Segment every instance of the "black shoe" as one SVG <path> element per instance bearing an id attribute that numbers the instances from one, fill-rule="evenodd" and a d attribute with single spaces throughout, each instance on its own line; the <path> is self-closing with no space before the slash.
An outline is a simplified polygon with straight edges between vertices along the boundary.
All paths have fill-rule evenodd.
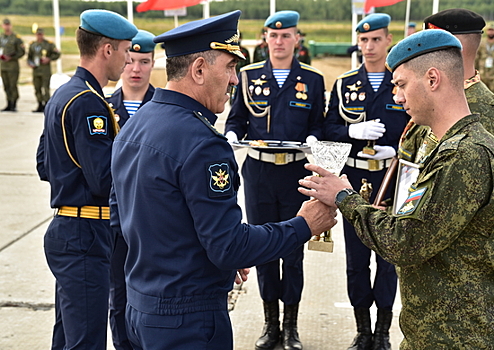
<path id="1" fill-rule="evenodd" d="M 352 345 L 346 350 L 372 350 L 373 342 L 370 313 L 369 309 L 363 308 L 355 308 L 354 311 L 357 327 L 357 334 L 353 340 Z"/>
<path id="2" fill-rule="evenodd" d="M 44 106 L 42 102 L 39 102 L 38 105 L 37 109 L 32 111 L 33 112 L 43 112 L 44 110 Z"/>
<path id="3" fill-rule="evenodd" d="M 279 317 L 279 307 L 278 300 L 274 302 L 263 302 L 265 321 L 261 337 L 256 341 L 255 346 L 255 350 L 270 350 L 274 349 L 279 342 L 280 338 Z"/>
<path id="4" fill-rule="evenodd" d="M 15 112 L 17 111 L 16 106 L 16 101 L 12 101 L 11 104 L 11 110 L 9 111 Z"/>
<path id="5" fill-rule="evenodd" d="M 302 344 L 299 338 L 298 331 L 297 322 L 298 314 L 298 310 L 299 304 L 293 305 L 284 305 L 284 314 L 283 325 L 282 340 L 283 350 L 302 350 Z"/>
<path id="6" fill-rule="evenodd" d="M 1 112 L 12 111 L 12 106 L 11 102 L 8 102 L 7 106 L 3 109 L 2 108 Z"/>
<path id="7" fill-rule="evenodd" d="M 382 309 L 378 309 L 373 341 L 374 342 L 372 350 L 391 350 L 389 331 L 391 324 L 393 315 L 391 310 Z"/>

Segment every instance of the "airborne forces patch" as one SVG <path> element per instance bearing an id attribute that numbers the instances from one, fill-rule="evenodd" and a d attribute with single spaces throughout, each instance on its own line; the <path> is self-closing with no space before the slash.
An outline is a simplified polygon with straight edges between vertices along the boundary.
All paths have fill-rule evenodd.
<path id="1" fill-rule="evenodd" d="M 207 165 L 207 168 L 209 180 L 209 188 L 208 190 L 210 198 L 220 197 L 224 196 L 228 196 L 233 193 L 232 180 L 233 180 L 230 175 L 230 167 L 228 163 L 224 162 L 218 162 L 211 164 Z"/>
<path id="2" fill-rule="evenodd" d="M 107 129 L 107 117 L 103 116 L 98 116 L 94 115 L 92 116 L 88 116 L 87 119 L 89 130 L 89 134 L 92 135 L 107 135 L 108 130 Z"/>

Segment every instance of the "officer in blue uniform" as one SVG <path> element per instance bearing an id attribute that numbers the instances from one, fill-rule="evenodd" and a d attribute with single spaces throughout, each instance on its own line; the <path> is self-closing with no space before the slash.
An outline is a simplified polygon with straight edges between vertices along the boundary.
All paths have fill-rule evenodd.
<path id="1" fill-rule="evenodd" d="M 242 214 L 237 202 L 237 193 L 240 183 L 233 151 L 225 137 L 214 128 L 216 114 L 224 110 L 232 86 L 238 83 L 235 67 L 238 60 L 243 58 L 238 43 L 237 28 L 240 10 L 218 16 L 187 23 L 156 37 L 155 43 L 164 43 L 167 56 L 167 84 L 165 89 L 157 89 L 151 101 L 139 109 L 127 123 L 115 140 L 112 156 L 113 189 L 110 202 L 112 226 L 121 230 L 129 248 L 125 268 L 128 301 L 126 315 L 130 341 L 135 349 L 155 350 L 184 349 L 233 349 L 233 339 L 227 307 L 228 293 L 231 289 L 238 268 L 244 281 L 247 277 L 245 268 L 270 261 L 289 254 L 314 235 L 335 223 L 335 212 L 315 201 L 305 202 L 297 217 L 284 222 L 262 226 L 253 226 L 241 223 Z"/>
<path id="2" fill-rule="evenodd" d="M 350 155 L 342 173 L 347 174 L 353 187 L 360 189 L 364 178 L 375 188 L 379 188 L 398 146 L 399 139 L 409 119 L 402 106 L 394 102 L 393 97 L 395 93 L 391 72 L 385 67 L 387 48 L 393 40 L 387 29 L 391 18 L 386 14 L 371 14 L 357 24 L 358 40 L 365 62 L 359 69 L 348 72 L 337 78 L 332 90 L 324 128 L 324 133 L 327 140 L 352 143 Z M 354 309 L 358 333 L 350 349 L 389 349 L 389 329 L 392 318 L 392 311 L 397 285 L 397 278 L 394 267 L 377 255 L 377 272 L 373 283 L 371 283 L 370 268 L 371 251 L 358 238 L 352 225 L 344 220 L 344 231 L 347 261 L 347 288 L 350 301 Z M 378 309 L 378 315 L 373 337 L 369 309 L 374 301 Z M 377 190 L 369 197 L 372 204 Z"/>
<path id="3" fill-rule="evenodd" d="M 137 35 L 132 40 L 132 45 L 130 51 L 132 63 L 126 66 L 121 77 L 122 83 L 122 87 L 116 89 L 112 95 L 107 98 L 107 101 L 114 110 L 115 116 L 121 128 L 126 122 L 135 112 L 138 109 L 152 99 L 155 89 L 149 82 L 152 69 L 154 65 L 154 51 L 156 45 L 153 40 L 155 35 L 147 31 L 143 30 L 139 30 Z"/>
<path id="4" fill-rule="evenodd" d="M 226 137 L 233 142 L 240 138 L 251 140 L 277 140 L 306 142 L 311 143 L 322 137 L 322 129 L 324 117 L 324 81 L 322 73 L 310 66 L 299 62 L 293 54 L 299 40 L 297 25 L 300 15 L 294 11 L 280 11 L 269 17 L 265 22 L 266 38 L 269 48 L 269 59 L 243 68 L 239 76 L 240 80 L 233 104 L 226 123 Z M 245 195 L 247 219 L 250 224 L 263 224 L 287 219 L 294 216 L 305 198 L 297 190 L 298 184 L 297 179 L 305 177 L 308 173 L 304 166 L 307 161 L 304 153 L 293 149 L 283 150 L 255 149 L 248 149 L 248 155 L 243 165 L 242 172 L 245 184 Z M 256 349 L 274 349 L 280 338 L 279 315 L 279 299 L 284 303 L 284 312 L 282 342 L 285 349 L 301 349 L 302 345 L 297 334 L 297 315 L 303 287 L 303 251 L 305 247 L 301 246 L 291 254 L 283 256 L 282 277 L 280 277 L 280 262 L 276 260 L 257 267 L 258 281 L 265 314 L 265 325 L 261 336 L 256 343 Z"/>
<path id="5" fill-rule="evenodd" d="M 150 32 L 143 30 L 139 30 L 137 35 L 133 38 L 130 53 L 131 63 L 126 66 L 121 76 L 122 85 L 106 100 L 114 110 L 116 119 L 121 128 L 136 110 L 152 99 L 155 89 L 149 82 L 154 62 L 154 51 L 156 45 L 153 40 L 155 36 Z M 116 350 L 129 350 L 133 349 L 128 339 L 125 322 L 125 310 L 127 301 L 124 269 L 124 265 L 128 249 L 122 234 L 117 234 L 111 262 L 110 289 L 110 325 L 112 332 L 114 346 Z"/>
<path id="6" fill-rule="evenodd" d="M 111 184 L 110 159 L 113 140 L 119 129 L 112 110 L 104 99 L 102 88 L 110 80 L 118 80 L 126 64 L 130 62 L 129 51 L 132 37 L 137 34 L 137 28 L 123 17 L 113 12 L 101 10 L 87 10 L 82 13 L 80 26 L 76 33 L 77 41 L 80 52 L 80 64 L 70 81 L 58 89 L 46 105 L 44 128 L 37 154 L 37 168 L 41 179 L 49 182 L 51 187 L 51 205 L 57 211 L 45 235 L 44 246 L 48 264 L 56 279 L 56 320 L 53 337 L 52 349 L 72 349 L 79 348 L 100 350 L 106 348 L 110 268 L 110 259 L 115 239 L 109 220 L 109 197 Z"/>

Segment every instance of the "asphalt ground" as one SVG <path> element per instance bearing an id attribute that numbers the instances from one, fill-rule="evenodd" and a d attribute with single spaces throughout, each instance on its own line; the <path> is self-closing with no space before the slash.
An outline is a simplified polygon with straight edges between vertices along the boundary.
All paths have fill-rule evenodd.
<path id="1" fill-rule="evenodd" d="M 20 86 L 20 98 L 17 112 L 0 112 L 0 309 L 0 350 L 26 350 L 49 349 L 54 318 L 54 279 L 46 263 L 43 248 L 43 236 L 54 212 L 49 206 L 49 184 L 39 181 L 35 167 L 35 154 L 43 124 L 43 114 L 30 112 L 37 106 L 32 85 L 24 84 Z M 305 350 L 319 350 L 346 349 L 351 342 L 356 332 L 352 309 L 347 298 L 346 288 L 344 242 L 341 220 L 333 230 L 335 245 L 333 254 L 306 250 L 304 263 L 305 275 L 305 285 L 299 312 L 299 333 Z M 255 269 L 253 269 L 247 282 L 233 291 L 231 296 L 230 313 L 234 329 L 236 350 L 250 350 L 259 336 L 263 325 L 262 301 L 259 296 Z M 401 307 L 398 293 L 395 305 L 391 336 L 393 349 L 397 349 L 402 337 L 398 325 L 398 315 Z M 227 112 L 220 116 L 217 126 L 221 132 Z M 235 151 L 240 164 L 246 152 Z M 0 109 L 4 107 L 5 95 L 0 91 Z M 107 349 L 113 349 L 110 336 Z M 375 321 L 376 310 L 372 307 L 371 312 Z M 243 197 L 240 192 L 239 202 L 243 207 Z"/>

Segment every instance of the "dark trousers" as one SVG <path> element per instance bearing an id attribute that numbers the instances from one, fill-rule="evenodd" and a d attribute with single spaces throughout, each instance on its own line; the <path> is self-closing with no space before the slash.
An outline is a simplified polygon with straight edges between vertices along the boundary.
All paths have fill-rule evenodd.
<path id="1" fill-rule="evenodd" d="M 391 310 L 395 299 L 397 287 L 397 277 L 394 265 L 389 263 L 376 254 L 376 270 L 375 279 L 371 285 L 371 275 L 370 264 L 371 250 L 364 245 L 358 237 L 353 226 L 346 220 L 344 220 L 344 230 L 346 257 L 347 269 L 347 289 L 349 298 L 351 303 L 354 308 L 370 308 L 375 301 L 377 307 Z M 358 192 L 362 184 L 362 178 L 366 178 L 373 186 L 373 191 L 370 201 L 372 203 L 383 179 L 386 169 L 375 172 L 345 166 L 341 174 L 347 174 L 353 188 Z M 394 183 L 392 183 L 389 188 L 386 198 L 392 196 Z"/>
<path id="2" fill-rule="evenodd" d="M 299 187 L 298 180 L 310 174 L 304 167 L 306 159 L 284 165 L 276 165 L 272 163 L 259 161 L 247 156 L 242 168 L 242 173 L 244 180 L 244 185 L 247 219 L 250 224 L 262 224 L 287 220 L 294 217 L 297 213 L 302 203 L 309 198 L 299 193 L 297 189 Z M 280 260 L 256 266 L 261 298 L 267 302 L 281 300 L 288 305 L 293 305 L 300 302 L 303 286 L 303 245 L 290 254 L 284 257 L 280 277 Z"/>
<path id="3" fill-rule="evenodd" d="M 175 315 L 161 315 L 145 313 L 138 311 L 128 304 L 126 316 L 128 324 L 129 338 L 135 350 L 190 350 L 194 349 L 213 350 L 233 350 L 233 337 L 230 319 L 226 307 L 224 310 L 197 312 Z"/>
<path id="4" fill-rule="evenodd" d="M 110 260 L 114 242 L 114 237 L 109 225 L 109 220 L 98 220 L 56 216 L 52 221 L 44 237 L 44 245 L 46 258 L 49 266 L 56 279 L 56 293 L 55 308 L 56 318 L 53 335 L 52 349 L 61 350 L 74 349 L 95 350 L 106 349 L 106 342 L 108 311 Z"/>

